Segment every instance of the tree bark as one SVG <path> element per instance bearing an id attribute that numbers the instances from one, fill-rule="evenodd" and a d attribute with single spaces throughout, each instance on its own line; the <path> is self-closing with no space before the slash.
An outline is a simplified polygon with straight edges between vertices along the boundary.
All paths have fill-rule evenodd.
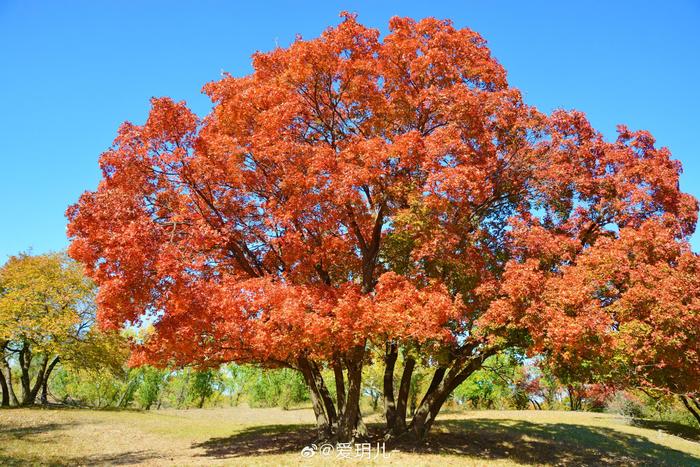
<path id="1" fill-rule="evenodd" d="M 690 404 L 687 397 L 683 395 L 680 395 L 680 398 L 686 408 L 693 416 L 700 425 L 700 412 L 694 409 Z M 694 399 L 693 402 L 695 403 Z"/>
<path id="2" fill-rule="evenodd" d="M 324 406 L 328 421 L 331 426 L 336 426 L 338 418 L 336 410 L 332 399 L 321 373 L 320 369 L 316 363 L 311 361 L 310 364 L 310 368 L 320 396 Z"/>
<path id="3" fill-rule="evenodd" d="M 333 368 L 335 381 L 337 406 L 338 416 L 341 417 L 344 411 L 345 401 L 346 396 L 345 391 L 344 376 L 341 362 L 337 358 L 333 363 Z"/>
<path id="4" fill-rule="evenodd" d="M 30 385 L 29 367 L 31 362 L 31 351 L 25 342 L 19 352 L 18 359 L 20 367 L 20 380 L 22 391 L 22 405 L 26 405 L 30 397 L 31 390 Z"/>
<path id="5" fill-rule="evenodd" d="M 569 401 L 570 409 L 571 411 L 575 411 L 580 410 L 581 402 L 579 397 L 577 397 L 575 388 L 571 385 L 567 385 L 567 390 L 569 397 Z"/>
<path id="6" fill-rule="evenodd" d="M 384 412 L 387 429 L 390 433 L 394 431 L 396 423 L 396 406 L 394 396 L 394 374 L 396 361 L 398 357 L 398 352 L 397 345 L 393 343 L 387 343 L 385 353 L 385 369 L 383 379 L 383 388 Z"/>
<path id="7" fill-rule="evenodd" d="M 11 368 L 8 363 L 4 356 L 5 355 L 0 355 L 0 370 L 4 375 L 6 382 L 9 398 L 9 403 L 14 406 L 18 406 L 19 402 L 14 390 L 12 379 L 12 373 Z"/>
<path id="8" fill-rule="evenodd" d="M 0 407 L 9 407 L 9 392 L 7 384 L 3 373 L 0 370 L 0 389 L 2 393 L 0 401 Z"/>
<path id="9" fill-rule="evenodd" d="M 355 438 L 366 438 L 368 435 L 368 431 L 366 426 L 363 420 L 362 414 L 358 402 L 357 411 L 357 417 L 355 425 Z"/>
<path id="10" fill-rule="evenodd" d="M 10 401 L 8 386 L 3 372 L 4 364 L 0 369 L 0 385 L 2 393 L 2 397 L 0 401 L 0 406 L 5 407 L 9 406 Z M 5 349 L 9 342 L 4 340 L 0 342 L 0 357 L 5 363 L 4 355 Z"/>
<path id="11" fill-rule="evenodd" d="M 37 395 L 44 381 L 44 376 L 46 372 L 48 361 L 48 356 L 43 356 L 42 360 L 41 367 L 35 378 L 34 384 L 31 386 L 30 399 L 26 405 L 31 405 L 35 403 Z"/>
<path id="12" fill-rule="evenodd" d="M 415 359 L 409 356 L 408 355 L 405 359 L 404 369 L 402 375 L 397 401 L 396 416 L 396 421 L 394 430 L 394 434 L 399 435 L 403 433 L 407 430 L 406 423 L 406 415 L 411 382 L 415 365 Z"/>
<path id="13" fill-rule="evenodd" d="M 418 405 L 419 407 L 424 404 L 427 397 L 434 392 L 442 381 L 447 370 L 447 367 L 438 367 L 433 375 L 430 385 L 421 401 Z"/>
<path id="14" fill-rule="evenodd" d="M 444 403 L 452 392 L 463 382 L 483 365 L 484 360 L 495 353 L 495 350 L 491 349 L 478 355 L 470 358 L 464 364 L 464 359 L 457 360 L 447 372 L 445 368 L 439 368 L 436 372 L 434 376 L 429 389 L 418 407 L 412 420 L 410 428 L 417 440 L 421 440 L 425 437 L 435 420 Z"/>
<path id="15" fill-rule="evenodd" d="M 699 410 L 700 412 L 700 398 L 699 400 L 697 396 L 689 396 L 689 397 L 694 404 L 698 411 Z"/>
<path id="16" fill-rule="evenodd" d="M 29 345 L 25 342 L 21 350 L 20 351 L 19 358 L 21 373 L 22 395 L 22 401 L 21 405 L 25 406 L 34 404 L 36 399 L 37 394 L 44 380 L 44 376 L 48 363 L 48 357 L 44 355 L 39 369 L 35 378 L 34 384 L 31 383 L 30 368 L 33 357 Z"/>
<path id="17" fill-rule="evenodd" d="M 60 357 L 56 356 L 49 365 L 45 372 L 43 376 L 42 386 L 41 401 L 42 405 L 48 405 L 48 382 L 51 374 L 55 367 L 60 361 Z"/>
<path id="18" fill-rule="evenodd" d="M 364 354 L 364 346 L 359 346 L 352 351 L 347 359 L 347 377 L 348 383 L 346 405 L 343 415 L 339 420 L 337 436 L 340 442 L 348 442 L 354 440 L 358 427 L 362 427 L 359 405 L 361 390 L 362 371 Z"/>
<path id="19" fill-rule="evenodd" d="M 320 438 L 328 438 L 331 434 L 331 425 L 325 410 L 321 395 L 316 384 L 316 381 L 313 375 L 309 361 L 306 358 L 302 357 L 298 359 L 298 368 L 302 375 L 309 390 L 312 405 L 316 419 L 318 434 Z"/>

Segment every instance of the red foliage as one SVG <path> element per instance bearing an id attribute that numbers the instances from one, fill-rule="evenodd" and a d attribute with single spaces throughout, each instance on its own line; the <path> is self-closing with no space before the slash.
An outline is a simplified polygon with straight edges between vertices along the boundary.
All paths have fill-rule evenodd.
<path id="1" fill-rule="evenodd" d="M 346 14 L 342 23 L 312 40 L 297 40 L 288 48 L 254 55 L 254 73 L 239 78 L 227 76 L 204 87 L 215 107 L 203 120 L 169 98 L 154 99 L 145 125 L 123 124 L 112 148 L 100 157 L 104 180 L 68 211 L 71 256 L 83 262 L 99 285 L 99 320 L 108 328 L 153 315 L 154 332 L 141 348 L 137 361 L 188 363 L 230 361 L 289 362 L 302 355 L 324 360 L 372 342 L 407 342 L 454 356 L 488 346 L 523 345 L 555 355 L 562 365 L 571 365 L 593 353 L 608 361 L 621 352 L 637 377 L 665 380 L 698 359 L 698 261 L 685 242 L 697 223 L 697 201 L 678 189 L 679 163 L 646 132 L 620 127 L 617 141 L 607 143 L 580 112 L 555 111 L 550 117 L 525 104 L 477 33 L 440 20 L 393 18 L 386 38 Z"/>

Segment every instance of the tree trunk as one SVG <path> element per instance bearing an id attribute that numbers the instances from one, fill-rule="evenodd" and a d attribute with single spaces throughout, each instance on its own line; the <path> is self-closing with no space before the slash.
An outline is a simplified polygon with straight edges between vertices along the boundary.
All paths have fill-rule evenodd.
<path id="1" fill-rule="evenodd" d="M 411 382 L 415 365 L 415 359 L 411 357 L 406 357 L 400 385 L 399 389 L 396 412 L 396 421 L 394 429 L 394 434 L 398 435 L 403 433 L 407 430 L 406 423 L 406 414 Z"/>
<path id="2" fill-rule="evenodd" d="M 19 359 L 21 372 L 22 396 L 22 401 L 21 405 L 25 406 L 34 404 L 36 399 L 37 394 L 44 380 L 44 376 L 48 362 L 48 357 L 44 355 L 42 361 L 40 369 L 38 371 L 34 384 L 31 384 L 30 369 L 33 356 L 28 344 L 25 342 L 19 355 Z"/>
<path id="3" fill-rule="evenodd" d="M 42 386 L 41 401 L 42 405 L 48 405 L 48 382 L 51 374 L 55 367 L 60 361 L 60 357 L 56 356 L 49 365 L 45 372 L 43 376 Z"/>
<path id="4" fill-rule="evenodd" d="M 331 434 L 331 425 L 327 415 L 325 409 L 320 392 L 318 388 L 309 361 L 303 357 L 298 359 L 298 368 L 302 375 L 309 389 L 310 397 L 316 420 L 319 438 L 328 438 Z"/>
<path id="5" fill-rule="evenodd" d="M 334 373 L 336 377 L 336 388 L 339 394 L 338 399 L 343 407 L 343 411 L 338 411 L 322 376 L 320 369 L 316 363 L 304 357 L 299 358 L 297 362 L 297 368 L 302 374 L 309 390 L 312 405 L 316 419 L 320 439 L 334 439 L 341 442 L 351 441 L 357 437 L 365 436 L 367 431 L 363 422 L 359 406 L 361 392 L 362 372 L 364 353 L 364 347 L 356 347 L 345 359 L 347 370 L 347 389 L 343 375 L 343 369 L 338 364 L 334 364 Z"/>
<path id="6" fill-rule="evenodd" d="M 10 399 L 8 386 L 3 371 L 4 365 L 0 367 L 0 388 L 2 392 L 2 397 L 0 401 L 0 406 L 5 407 L 9 406 L 9 401 Z M 1 357 L 4 363 L 4 353 L 8 342 L 3 340 L 0 344 L 0 359 Z"/>
<path id="7" fill-rule="evenodd" d="M 336 359 L 333 364 L 333 368 L 335 381 L 337 406 L 338 416 L 341 417 L 344 411 L 345 401 L 346 396 L 345 392 L 344 377 L 342 365 L 339 359 Z"/>
<path id="8" fill-rule="evenodd" d="M 699 410 L 700 412 L 700 399 L 696 396 L 689 396 L 689 397 L 694 404 L 698 411 Z"/>
<path id="9" fill-rule="evenodd" d="M 567 385 L 567 391 L 569 396 L 569 400 L 570 410 L 572 411 L 576 411 L 580 409 L 580 398 L 577 397 L 575 388 L 571 385 Z"/>
<path id="10" fill-rule="evenodd" d="M 445 402 L 453 391 L 472 374 L 481 367 L 485 359 L 494 354 L 496 350 L 490 350 L 478 356 L 471 357 L 466 364 L 455 362 L 448 373 L 445 368 L 439 368 L 437 369 L 430 386 L 423 399 L 417 408 L 410 427 L 416 439 L 421 440 L 425 437 L 434 422 L 437 415 Z"/>
<path id="11" fill-rule="evenodd" d="M 434 392 L 442 381 L 446 372 L 447 368 L 445 367 L 440 367 L 436 369 L 430 384 L 421 402 L 417 405 L 419 406 L 423 405 L 427 397 Z"/>
<path id="12" fill-rule="evenodd" d="M 190 372 L 189 368 L 185 369 L 184 368 L 185 374 L 185 380 L 183 383 L 177 399 L 177 408 L 180 409 L 184 403 L 186 392 L 189 386 Z"/>
<path id="13" fill-rule="evenodd" d="M 31 351 L 26 343 L 24 343 L 19 353 L 18 360 L 20 367 L 20 380 L 22 391 L 22 405 L 26 405 L 30 397 L 31 390 L 30 385 L 30 379 L 29 368 L 31 361 Z"/>
<path id="14" fill-rule="evenodd" d="M 681 394 L 680 398 L 687 410 L 691 413 L 698 423 L 699 425 L 700 423 L 700 413 L 699 411 L 694 409 L 690 404 L 687 397 Z M 697 403 L 694 399 L 693 401 L 697 406 Z"/>
<path id="15" fill-rule="evenodd" d="M 360 439 L 368 437 L 368 431 L 366 426 L 364 423 L 362 415 L 360 408 L 358 403 L 357 410 L 357 420 L 355 426 L 355 437 Z"/>
<path id="16" fill-rule="evenodd" d="M 43 356 L 41 366 L 35 378 L 34 384 L 31 386 L 30 399 L 26 405 L 32 405 L 35 403 L 37 395 L 44 381 L 44 376 L 46 372 L 48 361 L 48 356 Z"/>
<path id="17" fill-rule="evenodd" d="M 127 405 L 131 398 L 134 387 L 136 381 L 132 380 L 127 382 L 127 385 L 124 391 L 117 404 L 117 407 L 123 408 Z"/>
<path id="18" fill-rule="evenodd" d="M 358 427 L 364 426 L 361 422 L 361 416 L 359 408 L 359 404 L 361 392 L 361 386 L 362 372 L 364 353 L 364 346 L 355 348 L 347 359 L 347 375 L 348 383 L 346 405 L 343 415 L 339 420 L 337 436 L 340 442 L 348 442 L 354 440 Z"/>
<path id="19" fill-rule="evenodd" d="M 0 370 L 0 389 L 2 393 L 0 403 L 0 407 L 9 407 L 9 392 L 7 384 L 3 373 Z"/>
<path id="20" fill-rule="evenodd" d="M 311 361 L 310 364 L 310 368 L 320 396 L 330 425 L 334 427 L 337 423 L 338 418 L 334 403 L 323 378 L 319 367 L 315 362 Z"/>
<path id="21" fill-rule="evenodd" d="M 418 440 L 422 440 L 426 436 L 442 406 L 451 392 L 448 385 L 441 383 L 439 387 L 427 398 L 424 401 L 417 409 L 411 423 L 411 428 L 415 436 Z"/>
<path id="22" fill-rule="evenodd" d="M 14 406 L 18 406 L 19 404 L 18 398 L 16 396 L 12 380 L 12 373 L 11 368 L 8 363 L 3 354 L 0 358 L 0 370 L 4 375 L 6 382 L 9 398 L 9 403 Z"/>
<path id="23" fill-rule="evenodd" d="M 385 369 L 383 379 L 383 388 L 384 412 L 387 429 L 389 432 L 393 432 L 396 424 L 396 406 L 394 396 L 394 377 L 395 365 L 398 355 L 397 345 L 393 343 L 386 343 L 385 360 Z"/>
<path id="24" fill-rule="evenodd" d="M 45 406 L 48 405 L 48 397 L 47 378 L 45 377 L 42 383 L 41 390 L 41 396 L 40 400 L 41 404 Z"/>

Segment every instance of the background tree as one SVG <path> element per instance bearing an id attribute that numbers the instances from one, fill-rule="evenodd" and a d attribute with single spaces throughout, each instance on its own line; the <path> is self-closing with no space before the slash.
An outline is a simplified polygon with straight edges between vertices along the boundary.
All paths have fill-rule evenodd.
<path id="1" fill-rule="evenodd" d="M 361 425 L 362 369 L 373 347 L 384 350 L 384 398 L 388 433 L 424 437 L 453 391 L 497 352 L 514 347 L 567 360 L 581 345 L 598 348 L 626 322 L 613 305 L 621 296 L 605 293 L 604 284 L 616 280 L 613 268 L 604 269 L 596 290 L 584 289 L 585 303 L 561 286 L 575 281 L 578 260 L 591 262 L 608 247 L 624 252 L 637 232 L 657 232 L 650 240 L 657 248 L 684 249 L 697 220 L 697 201 L 678 190 L 679 164 L 646 133 L 620 128 L 617 141 L 607 143 L 579 112 L 556 111 L 548 116 L 525 104 L 477 33 L 436 19 L 392 18 L 385 38 L 344 13 L 342 23 L 312 40 L 297 40 L 289 47 L 254 55 L 252 74 L 238 78 L 228 76 L 205 87 L 215 106 L 204 120 L 168 98 L 154 99 L 146 125 L 123 124 L 111 148 L 99 158 L 104 177 L 96 191 L 86 192 L 68 212 L 71 256 L 85 263 L 91 277 L 100 285 L 98 315 L 105 326 L 116 328 L 148 317 L 155 330 L 137 349 L 133 362 L 177 365 L 237 361 L 298 370 L 308 387 L 320 431 L 341 440 L 351 440 Z M 410 392 L 394 386 L 394 380 L 410 382 L 417 362 L 414 356 L 397 365 L 400 353 L 419 356 L 433 374 L 409 424 L 403 410 Z M 322 370 L 333 370 L 336 398 L 332 398 Z M 672 315 L 687 306 L 670 295 L 667 312 Z M 641 260 L 630 267 L 641 272 L 647 263 Z M 679 266 L 667 260 L 669 271 Z"/>
<path id="2" fill-rule="evenodd" d="M 154 404 L 157 404 L 159 400 L 167 380 L 167 374 L 162 369 L 145 366 L 139 369 L 138 376 L 139 383 L 136 390 L 135 396 L 141 408 L 146 410 L 150 410 Z"/>
<path id="3" fill-rule="evenodd" d="M 214 386 L 216 382 L 216 373 L 210 369 L 206 370 L 198 371 L 194 373 L 190 388 L 190 395 L 196 402 L 198 408 L 202 408 L 206 400 L 214 394 Z"/>
<path id="4" fill-rule="evenodd" d="M 0 269 L 0 341 L 3 345 L 3 370 L 5 384 L 11 397 L 12 371 L 7 359 L 15 360 L 19 368 L 22 393 L 20 405 L 32 405 L 41 389 L 41 403 L 47 403 L 47 383 L 54 370 L 60 362 L 78 367 L 94 368 L 119 364 L 120 347 L 125 344 L 113 333 L 99 333 L 93 326 L 95 319 L 94 297 L 96 292 L 94 283 L 83 275 L 81 266 L 63 254 L 57 253 L 34 256 L 23 254 L 10 258 Z"/>

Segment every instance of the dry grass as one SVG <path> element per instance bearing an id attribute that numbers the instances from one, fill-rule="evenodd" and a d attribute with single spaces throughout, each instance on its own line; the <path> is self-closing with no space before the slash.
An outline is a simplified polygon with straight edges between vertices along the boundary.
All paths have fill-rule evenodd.
<path id="1" fill-rule="evenodd" d="M 117 411 L 14 409 L 0 411 L 0 465 L 49 464 L 236 465 L 334 465 L 339 462 L 335 455 L 323 457 L 319 453 L 310 459 L 301 458 L 300 449 L 314 440 L 313 416 L 310 410 L 253 409 L 239 408 L 205 410 Z M 639 421 L 633 422 L 612 415 L 589 413 L 517 411 L 486 411 L 448 414 L 442 416 L 426 443 L 421 445 L 406 443 L 387 447 L 388 459 L 379 459 L 362 464 L 419 465 L 633 465 L 637 464 L 700 465 L 700 432 L 680 426 Z"/>

